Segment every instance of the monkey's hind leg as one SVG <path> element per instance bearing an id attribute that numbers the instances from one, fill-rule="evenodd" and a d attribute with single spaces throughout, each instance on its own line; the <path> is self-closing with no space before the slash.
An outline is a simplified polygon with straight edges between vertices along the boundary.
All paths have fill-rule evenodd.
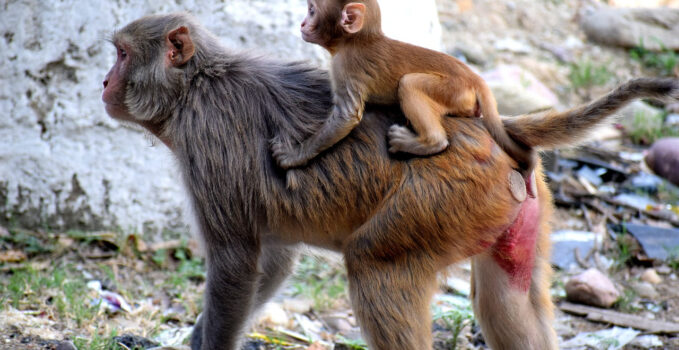
<path id="1" fill-rule="evenodd" d="M 432 349 L 430 302 L 435 287 L 436 275 L 432 268 L 425 263 L 429 260 L 424 254 L 410 253 L 398 258 L 383 260 L 364 248 L 360 239 L 347 244 L 345 257 L 347 268 L 351 303 L 360 325 L 364 338 L 371 350 L 409 350 Z"/>
<path id="2" fill-rule="evenodd" d="M 557 337 L 552 327 L 552 311 L 553 307 L 549 290 L 551 271 L 549 260 L 550 243 L 549 238 L 549 218 L 551 214 L 551 200 L 545 182 L 540 180 L 537 184 L 539 199 L 531 198 L 527 199 L 519 215 L 523 217 L 522 223 L 501 237 L 496 244 L 487 251 L 472 258 L 472 290 L 471 294 L 475 315 L 480 325 L 486 342 L 493 349 L 516 350 L 558 350 Z M 543 176 L 537 169 L 538 177 Z"/>
<path id="3" fill-rule="evenodd" d="M 445 107 L 432 99 L 426 92 L 433 79 L 437 82 L 440 78 L 434 75 L 417 73 L 403 75 L 399 83 L 398 93 L 402 111 L 411 123 L 416 133 L 411 132 L 408 128 L 393 124 L 388 133 L 390 146 L 389 151 L 394 153 L 399 151 L 418 155 L 430 155 L 443 151 L 449 144 L 446 132 L 441 124 L 441 118 L 445 111 Z"/>

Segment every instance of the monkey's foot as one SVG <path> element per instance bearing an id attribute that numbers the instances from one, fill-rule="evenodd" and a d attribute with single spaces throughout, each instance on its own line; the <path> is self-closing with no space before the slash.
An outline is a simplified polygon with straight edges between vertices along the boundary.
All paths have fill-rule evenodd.
<path id="1" fill-rule="evenodd" d="M 309 159 L 300 148 L 284 143 L 279 138 L 270 139 L 270 147 L 272 151 L 272 155 L 276 162 L 281 168 L 286 169 L 305 165 Z"/>
<path id="2" fill-rule="evenodd" d="M 427 138 L 427 142 L 423 142 L 420 137 L 419 137 L 408 128 L 398 125 L 392 125 L 388 131 L 389 143 L 389 149 L 390 153 L 403 152 L 424 156 L 438 153 L 444 150 L 449 144 L 445 134 Z"/>

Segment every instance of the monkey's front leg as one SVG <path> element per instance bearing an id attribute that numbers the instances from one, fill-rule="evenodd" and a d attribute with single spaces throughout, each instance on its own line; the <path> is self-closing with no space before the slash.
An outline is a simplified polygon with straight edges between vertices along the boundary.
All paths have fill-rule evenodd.
<path id="1" fill-rule="evenodd" d="M 254 305 L 259 275 L 257 267 L 258 263 L 259 248 L 256 243 L 248 240 L 239 241 L 235 239 L 228 244 L 216 241 L 207 246 L 207 283 L 205 293 L 205 303 L 203 313 L 191 337 L 191 350 L 223 349 L 234 350 L 239 348 L 241 335 L 244 331 Z"/>
<path id="2" fill-rule="evenodd" d="M 348 135 L 359 123 L 362 118 L 365 104 L 364 100 L 356 95 L 357 97 L 352 96 L 342 97 L 336 97 L 336 102 L 330 115 L 323 124 L 318 132 L 297 146 L 291 145 L 283 142 L 279 139 L 275 139 L 271 141 L 271 147 L 273 156 L 279 166 L 285 169 L 289 168 L 302 166 L 320 153 L 338 142 Z"/>

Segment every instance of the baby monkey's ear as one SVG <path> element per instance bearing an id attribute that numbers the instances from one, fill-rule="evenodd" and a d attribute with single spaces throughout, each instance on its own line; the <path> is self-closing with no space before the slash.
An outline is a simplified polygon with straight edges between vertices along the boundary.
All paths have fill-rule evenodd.
<path id="1" fill-rule="evenodd" d="M 365 5 L 361 3 L 348 3 L 342 11 L 341 25 L 345 32 L 352 34 L 359 32 L 363 27 L 366 9 Z"/>

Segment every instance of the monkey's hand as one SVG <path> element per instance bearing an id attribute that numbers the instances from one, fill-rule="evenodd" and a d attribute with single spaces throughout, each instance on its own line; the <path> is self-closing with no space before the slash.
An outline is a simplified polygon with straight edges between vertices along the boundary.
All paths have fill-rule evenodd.
<path id="1" fill-rule="evenodd" d="M 270 140 L 270 146 L 274 160 L 281 168 L 286 169 L 303 166 L 311 157 L 307 156 L 301 147 L 296 147 L 287 143 L 282 141 L 278 136 Z"/>

